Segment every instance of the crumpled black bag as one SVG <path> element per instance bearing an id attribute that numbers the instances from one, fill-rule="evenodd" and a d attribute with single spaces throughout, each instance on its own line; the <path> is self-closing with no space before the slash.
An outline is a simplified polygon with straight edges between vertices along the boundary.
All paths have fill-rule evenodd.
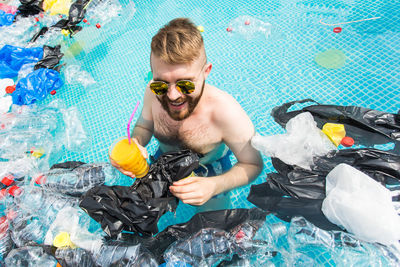
<path id="1" fill-rule="evenodd" d="M 38 14 L 44 11 L 42 8 L 43 0 L 20 0 L 21 5 L 18 6 L 18 11 L 15 18 L 16 19 L 21 16 L 24 17 L 26 17 Z"/>
<path id="2" fill-rule="evenodd" d="M 305 99 L 287 103 L 274 108 L 271 113 L 275 121 L 283 127 L 284 127 L 289 120 L 299 114 L 305 112 L 310 112 L 320 129 L 326 122 L 344 124 L 347 136 L 353 137 L 356 145 L 372 146 L 376 144 L 385 144 L 389 142 L 395 142 L 394 152 L 400 155 L 400 115 L 380 111 L 361 107 L 353 106 L 321 105 L 311 99 Z M 313 102 L 319 104 L 308 106 L 300 110 L 287 112 L 292 105 L 299 103 L 306 103 Z"/>
<path id="3" fill-rule="evenodd" d="M 166 212 L 175 210 L 179 200 L 169 191 L 169 187 L 172 183 L 188 176 L 199 166 L 199 155 L 188 150 L 173 152 L 163 154 L 155 163 L 151 165 L 148 174 L 144 177 L 136 180 L 134 184 L 130 187 L 118 186 L 98 186 L 91 189 L 81 198 L 80 207 L 94 219 L 101 224 L 102 228 L 109 236 L 114 237 L 124 230 L 139 233 L 146 235 L 152 235 L 158 232 L 157 223 L 160 217 Z"/>
<path id="4" fill-rule="evenodd" d="M 60 51 L 61 46 L 59 45 L 52 47 L 45 45 L 43 47 L 43 58 L 37 62 L 35 66 L 34 65 L 34 70 L 36 70 L 40 68 L 44 68 L 53 69 L 57 71 L 59 71 L 61 67 L 62 66 L 57 66 L 59 63 L 64 54 Z"/>
<path id="5" fill-rule="evenodd" d="M 289 165 L 276 158 L 272 158 L 272 164 L 279 173 L 271 173 L 267 174 L 267 181 L 261 184 L 252 186 L 248 198 L 251 203 L 267 211 L 272 212 L 285 221 L 289 221 L 294 216 L 302 216 L 317 226 L 326 230 L 333 230 L 338 229 L 326 219 L 321 210 L 322 201 L 325 197 L 325 183 L 327 174 L 340 163 L 346 163 L 365 173 L 381 184 L 386 185 L 398 185 L 400 180 L 400 156 L 389 152 L 370 148 L 365 148 L 361 149 L 348 149 L 336 151 L 332 151 L 326 155 L 321 157 L 314 157 L 314 164 L 309 170 L 296 166 Z"/>
<path id="6" fill-rule="evenodd" d="M 68 19 L 62 19 L 52 26 L 50 27 L 52 28 L 56 28 L 68 30 L 71 34 L 72 35 L 83 29 L 81 28 L 83 27 L 76 25 L 82 21 L 86 13 L 86 8 L 87 6 L 90 2 L 90 0 L 78 0 L 73 3 L 70 6 Z M 49 29 L 48 27 L 44 27 L 31 38 L 30 43 L 34 43 L 41 36 L 45 34 Z"/>

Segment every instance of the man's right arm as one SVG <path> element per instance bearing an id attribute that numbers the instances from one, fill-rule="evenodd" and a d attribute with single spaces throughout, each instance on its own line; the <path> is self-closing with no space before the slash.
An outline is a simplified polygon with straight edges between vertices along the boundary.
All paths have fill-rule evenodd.
<path id="1" fill-rule="evenodd" d="M 142 111 L 139 118 L 136 123 L 132 133 L 132 137 L 137 139 L 138 143 L 142 146 L 145 147 L 149 142 L 153 134 L 154 128 L 154 123 L 152 113 L 152 97 L 154 97 L 151 92 L 149 88 L 147 86 L 144 96 L 143 106 Z"/>

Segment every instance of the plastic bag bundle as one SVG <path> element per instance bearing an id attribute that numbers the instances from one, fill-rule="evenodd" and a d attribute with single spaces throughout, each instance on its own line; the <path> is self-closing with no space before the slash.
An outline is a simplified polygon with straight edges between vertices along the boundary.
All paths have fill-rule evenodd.
<path id="1" fill-rule="evenodd" d="M 199 165 L 199 159 L 198 155 L 188 150 L 184 150 L 177 152 L 165 153 L 153 164 L 150 167 L 148 174 L 142 178 L 136 180 L 132 187 L 116 186 L 99 186 L 91 189 L 81 198 L 80 207 L 88 213 L 93 218 L 101 224 L 103 229 L 108 235 L 113 237 L 119 234 L 123 230 L 134 232 L 138 232 L 147 235 L 151 235 L 158 232 L 157 223 L 159 218 L 167 211 L 175 211 L 178 201 L 169 191 L 169 187 L 173 182 L 189 176 Z"/>
<path id="2" fill-rule="evenodd" d="M 326 197 L 325 188 L 325 182 L 327 174 L 338 165 L 344 163 L 351 165 L 365 173 L 383 185 L 398 185 L 400 180 L 400 156 L 389 152 L 368 148 L 363 149 L 349 149 L 333 151 L 324 156 L 314 158 L 314 164 L 311 170 L 304 169 L 299 167 L 286 164 L 278 159 L 272 157 L 272 164 L 278 173 L 268 173 L 266 182 L 261 184 L 252 186 L 248 198 L 250 202 L 263 209 L 272 212 L 282 219 L 288 221 L 295 216 L 303 216 L 314 224 L 323 229 L 330 230 L 339 230 L 338 226 L 328 221 L 321 211 L 322 201 Z"/>
<path id="3" fill-rule="evenodd" d="M 332 222 L 344 228 L 362 240 L 370 242 L 378 242 L 382 244 L 388 245 L 396 243 L 400 240 L 400 217 L 397 212 L 400 207 L 400 203 L 392 202 L 392 196 L 400 195 L 400 192 L 392 192 L 365 174 L 354 168 L 346 164 L 340 164 L 327 175 L 326 181 L 326 193 L 327 195 L 322 204 L 322 210 L 326 217 Z"/>
<path id="4" fill-rule="evenodd" d="M 12 94 L 13 103 L 19 105 L 29 105 L 41 100 L 45 99 L 50 92 L 54 90 L 57 90 L 63 86 L 63 82 L 60 76 L 59 72 L 51 69 L 44 68 L 40 68 L 29 74 L 24 78 L 19 81 L 16 86 L 16 90 Z"/>
<path id="5" fill-rule="evenodd" d="M 352 106 L 321 105 L 311 99 L 305 99 L 286 103 L 273 109 L 271 113 L 277 123 L 284 127 L 289 120 L 301 113 L 307 112 L 311 113 L 319 128 L 322 128 L 325 123 L 330 122 L 343 124 L 346 130 L 346 135 L 352 137 L 357 145 L 363 145 L 369 147 L 379 144 L 384 144 L 391 142 L 397 144 L 393 151 L 400 155 L 400 114 L 393 114 L 362 107 Z M 289 112 L 288 109 L 295 104 L 300 103 L 308 103 L 309 101 L 318 105 L 311 105 L 299 110 Z"/>
<path id="6" fill-rule="evenodd" d="M 43 50 L 41 47 L 29 48 L 18 47 L 9 45 L 4 45 L 0 50 L 0 78 L 13 78 L 17 76 L 20 69 L 23 65 L 31 63 L 35 63 L 41 59 L 43 55 Z"/>
<path id="7" fill-rule="evenodd" d="M 300 114 L 289 120 L 286 126 L 287 133 L 285 134 L 264 137 L 257 135 L 252 138 L 251 142 L 252 146 L 266 155 L 278 158 L 284 162 L 291 165 L 296 165 L 309 170 L 313 162 L 313 157 L 326 155 L 329 151 L 337 149 L 335 147 L 325 134 L 318 128 L 311 114 L 307 112 Z"/>

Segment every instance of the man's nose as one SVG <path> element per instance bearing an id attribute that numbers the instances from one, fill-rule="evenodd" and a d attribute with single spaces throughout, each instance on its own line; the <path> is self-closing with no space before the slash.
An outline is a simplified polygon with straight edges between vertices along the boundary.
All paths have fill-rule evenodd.
<path id="1" fill-rule="evenodd" d="M 168 96 L 169 100 L 174 101 L 181 97 L 182 97 L 182 93 L 177 89 L 175 84 L 171 84 L 169 88 L 167 94 L 167 98 Z"/>

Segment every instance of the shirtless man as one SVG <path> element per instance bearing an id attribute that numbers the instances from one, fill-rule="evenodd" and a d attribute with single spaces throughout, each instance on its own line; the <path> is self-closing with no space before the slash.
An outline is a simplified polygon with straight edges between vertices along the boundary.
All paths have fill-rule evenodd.
<path id="1" fill-rule="evenodd" d="M 147 152 L 145 148 L 153 135 L 159 142 L 159 150 L 156 156 L 163 152 L 174 151 L 188 148 L 203 155 L 200 162 L 204 166 L 195 172 L 197 176 L 184 179 L 176 182 L 170 187 L 170 191 L 184 203 L 195 205 L 202 205 L 215 196 L 239 186 L 246 185 L 257 177 L 263 168 L 263 164 L 260 154 L 250 145 L 250 139 L 255 133 L 254 126 L 245 112 L 234 98 L 227 93 L 204 82 L 212 69 L 212 64 L 207 61 L 203 40 L 201 35 L 194 24 L 187 19 L 174 19 L 162 28 L 152 39 L 150 60 L 153 77 L 145 91 L 143 109 L 133 131 L 134 141 L 139 144 L 143 155 L 147 158 Z M 238 161 L 231 169 L 229 157 L 230 150 L 236 157 Z M 126 175 L 134 177 L 132 173 L 119 169 Z"/>

